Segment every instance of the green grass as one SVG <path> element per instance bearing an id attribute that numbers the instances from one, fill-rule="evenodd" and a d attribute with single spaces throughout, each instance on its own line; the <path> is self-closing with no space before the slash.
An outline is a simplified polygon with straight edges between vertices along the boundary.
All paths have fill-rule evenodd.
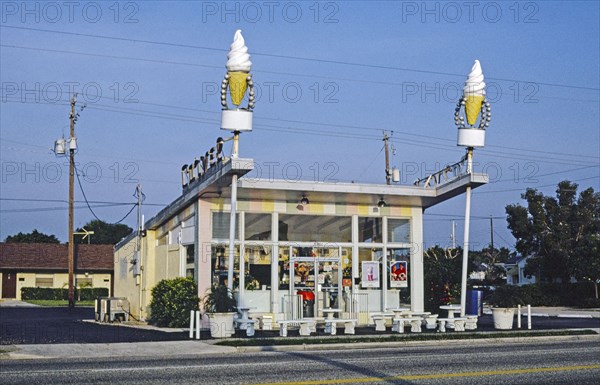
<path id="1" fill-rule="evenodd" d="M 596 335 L 597 333 L 592 330 L 564 330 L 562 331 L 543 331 L 521 332 L 483 333 L 445 333 L 383 336 L 364 336 L 342 337 L 333 337 L 285 338 L 266 338 L 242 339 L 219 341 L 216 345 L 240 347 L 245 346 L 263 346 L 286 345 L 321 344 L 352 343 L 371 343 L 394 342 L 442 340 L 462 340 L 487 339 L 518 338 L 544 336 L 559 336 Z"/>
<path id="2" fill-rule="evenodd" d="M 65 300 L 24 300 L 24 302 L 42 306 L 53 307 L 68 307 L 69 303 Z M 86 300 L 84 301 L 76 301 L 75 305 L 78 307 L 87 307 L 96 305 L 94 300 Z"/>

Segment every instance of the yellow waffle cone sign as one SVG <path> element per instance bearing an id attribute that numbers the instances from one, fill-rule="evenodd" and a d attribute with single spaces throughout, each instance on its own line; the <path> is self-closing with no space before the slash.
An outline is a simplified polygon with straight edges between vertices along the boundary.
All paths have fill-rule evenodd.
<path id="1" fill-rule="evenodd" d="M 465 108 L 467 120 L 468 124 L 472 126 L 476 123 L 478 115 L 481 109 L 484 100 L 484 96 L 468 96 L 466 101 Z"/>
<path id="2" fill-rule="evenodd" d="M 247 88 L 247 81 L 248 73 L 244 72 L 229 72 L 229 86 L 232 102 L 238 107 L 241 103 Z"/>

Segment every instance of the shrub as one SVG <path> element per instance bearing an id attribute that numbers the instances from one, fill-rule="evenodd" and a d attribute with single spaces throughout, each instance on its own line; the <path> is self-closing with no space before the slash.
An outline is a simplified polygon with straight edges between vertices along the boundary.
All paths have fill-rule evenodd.
<path id="1" fill-rule="evenodd" d="M 165 327 L 186 327 L 189 323 L 190 310 L 198 310 L 199 304 L 199 300 L 197 290 L 197 286 L 192 278 L 176 278 L 168 280 L 162 280 L 151 290 L 152 299 L 150 305 L 150 311 L 151 313 L 150 322 L 158 326 Z"/>
<path id="2" fill-rule="evenodd" d="M 488 299 L 488 301 L 493 307 L 506 308 L 510 308 L 515 307 L 518 305 L 523 305 L 524 303 L 521 297 L 521 291 L 519 287 L 507 285 L 498 286 Z"/>
<path id="3" fill-rule="evenodd" d="M 68 289 L 64 288 L 47 288 L 25 287 L 21 289 L 21 298 L 24 300 L 68 300 Z M 98 297 L 102 296 L 104 297 L 108 296 L 109 292 L 108 288 L 83 288 L 81 289 L 75 289 L 75 298 L 78 300 L 94 300 Z"/>

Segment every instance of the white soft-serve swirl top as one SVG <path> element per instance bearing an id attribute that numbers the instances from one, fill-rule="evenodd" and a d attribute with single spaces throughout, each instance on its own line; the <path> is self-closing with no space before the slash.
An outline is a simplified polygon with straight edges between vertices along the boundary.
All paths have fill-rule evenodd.
<path id="1" fill-rule="evenodd" d="M 249 59 L 250 59 L 247 46 L 245 45 L 245 41 L 241 33 L 241 30 L 237 30 L 234 36 L 234 40 L 230 47 L 230 51 L 227 56 L 228 60 L 226 66 L 227 70 L 231 72 L 235 72 L 239 71 L 246 72 L 250 72 L 250 70 L 252 63 Z"/>
<path id="2" fill-rule="evenodd" d="M 463 91 L 465 96 L 485 96 L 485 86 L 486 86 L 480 63 L 477 59 L 475 62 L 469 74 L 464 87 Z"/>

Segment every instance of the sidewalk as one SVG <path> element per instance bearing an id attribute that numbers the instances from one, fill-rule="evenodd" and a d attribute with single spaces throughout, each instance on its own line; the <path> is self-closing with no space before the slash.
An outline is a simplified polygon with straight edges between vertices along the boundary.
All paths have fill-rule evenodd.
<path id="1" fill-rule="evenodd" d="M 233 347 L 217 346 L 200 341 L 191 340 L 186 341 L 145 342 L 129 343 L 85 344 L 51 344 L 0 346 L 0 352 L 4 349 L 8 351 L 4 354 L 0 354 L 0 360 L 4 358 L 15 359 L 43 359 L 72 358 L 117 357 L 171 356 L 210 354 L 210 355 L 232 353 L 237 352 L 237 348 Z"/>
<path id="2" fill-rule="evenodd" d="M 488 332 L 490 338 L 472 339 L 466 333 L 464 339 L 409 341 L 369 342 L 346 342 L 329 343 L 317 342 L 313 344 L 246 346 L 234 347 L 214 345 L 215 340 L 207 342 L 197 340 L 179 341 L 94 344 L 49 344 L 6 346 L 0 347 L 0 362 L 4 359 L 47 359 L 121 357 L 169 357 L 192 355 L 214 355 L 268 351 L 299 351 L 340 350 L 374 348 L 392 348 L 410 346 L 438 346 L 442 344 L 456 344 L 467 343 L 471 345 L 479 343 L 488 345 L 492 343 L 527 343 L 531 341 L 568 341 L 585 339 L 600 341 L 600 329 L 595 329 L 596 335 L 537 336 L 531 336 L 505 337 L 501 339 L 494 333 Z M 356 336 L 345 336 L 352 339 Z M 341 335 L 336 337 L 345 338 Z"/>
<path id="3" fill-rule="evenodd" d="M 531 313 L 532 317 L 548 317 L 571 318 L 600 318 L 600 309 L 596 308 L 590 309 L 586 309 L 566 307 L 531 307 Z M 492 314 L 490 307 L 484 307 L 484 314 Z M 527 307 L 525 306 L 521 308 L 522 315 L 527 316 Z"/>
<path id="4" fill-rule="evenodd" d="M 3 299 L 1 300 L 0 301 L 0 307 L 20 307 L 24 308 L 31 307 L 40 307 L 40 305 L 31 304 L 29 303 L 14 299 Z"/>

